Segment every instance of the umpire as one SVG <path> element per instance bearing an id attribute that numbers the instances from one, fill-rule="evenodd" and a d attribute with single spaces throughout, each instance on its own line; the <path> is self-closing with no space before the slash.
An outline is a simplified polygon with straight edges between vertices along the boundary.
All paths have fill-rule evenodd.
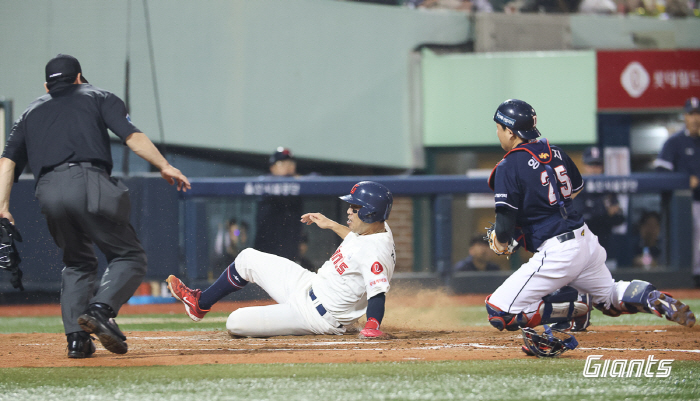
<path id="1" fill-rule="evenodd" d="M 15 222 L 9 210 L 10 191 L 27 163 L 35 177 L 35 195 L 47 220 L 49 230 L 56 243 L 63 251 L 64 268 L 62 272 L 61 307 L 63 322 L 68 344 L 68 358 L 83 358 L 91 356 L 96 349 L 89 334 L 95 335 L 106 349 L 114 353 L 123 354 L 128 350 L 126 339 L 114 320 L 120 308 L 133 294 L 141 282 L 147 268 L 146 255 L 129 221 L 130 205 L 128 190 L 121 182 L 111 177 L 112 162 L 108 128 L 138 155 L 159 169 L 162 177 L 172 185 L 177 182 L 177 190 L 190 189 L 190 182 L 178 169 L 170 165 L 144 133 L 132 124 L 124 103 L 116 95 L 88 84 L 82 73 L 79 61 L 72 56 L 60 54 L 48 62 L 45 68 L 47 94 L 33 101 L 13 126 L 0 161 L 0 216 Z M 103 252 L 109 263 L 101 281 L 97 281 L 97 259 L 93 250 L 93 243 Z"/>

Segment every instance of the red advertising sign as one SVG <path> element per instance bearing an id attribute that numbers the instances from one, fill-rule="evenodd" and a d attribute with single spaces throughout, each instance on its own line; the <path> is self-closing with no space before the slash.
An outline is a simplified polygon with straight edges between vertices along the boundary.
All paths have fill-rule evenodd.
<path id="1" fill-rule="evenodd" d="M 700 96 L 700 50 L 667 51 L 655 50 L 651 51 L 597 51 L 597 68 L 598 110 L 644 110 L 648 109 L 681 108 L 687 99 L 692 96 Z"/>

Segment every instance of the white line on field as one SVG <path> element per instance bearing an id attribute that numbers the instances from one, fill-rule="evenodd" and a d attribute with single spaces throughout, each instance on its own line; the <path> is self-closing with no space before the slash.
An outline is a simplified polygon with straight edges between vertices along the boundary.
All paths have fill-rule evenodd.
<path id="1" fill-rule="evenodd" d="M 616 348 L 596 347 L 590 348 L 584 347 L 580 347 L 579 350 L 590 350 L 613 351 L 644 351 L 667 352 L 677 352 L 696 353 L 700 353 L 700 350 L 667 349 L 650 349 L 628 348 Z M 433 349 L 456 348 L 471 347 L 489 349 L 507 349 L 511 348 L 518 349 L 521 347 L 503 346 L 498 346 L 486 345 L 478 343 L 471 343 L 467 344 L 452 344 L 440 346 L 435 346 L 415 348 L 413 349 Z"/>
<path id="2" fill-rule="evenodd" d="M 479 343 L 459 343 L 457 344 L 451 344 L 406 348 L 402 348 L 405 350 L 435 350 L 457 348 L 466 348 L 470 347 L 484 349 L 518 349 L 522 347 L 518 346 L 487 345 Z M 230 351 L 249 351 L 253 350 L 262 351 L 383 351 L 386 349 L 376 348 L 272 348 L 258 349 L 244 348 L 242 349 L 224 349 Z M 700 353 L 700 350 L 689 349 L 645 349 L 637 348 L 579 347 L 578 350 L 623 351 L 673 352 L 690 353 Z M 357 344 L 382 344 L 391 343 L 391 341 L 321 341 L 308 343 L 309 347 L 335 345 L 339 346 Z M 184 340 L 211 341 L 211 339 L 201 338 L 195 338 L 187 336 L 165 336 L 161 337 L 131 337 L 135 339 L 150 340 Z M 270 345 L 270 343 L 284 343 L 290 341 L 283 339 L 278 340 L 272 339 L 266 342 L 248 343 L 252 346 L 261 346 Z M 223 349 L 164 349 L 170 351 L 214 351 Z M 26 344 L 29 345 L 46 345 L 44 344 Z"/>

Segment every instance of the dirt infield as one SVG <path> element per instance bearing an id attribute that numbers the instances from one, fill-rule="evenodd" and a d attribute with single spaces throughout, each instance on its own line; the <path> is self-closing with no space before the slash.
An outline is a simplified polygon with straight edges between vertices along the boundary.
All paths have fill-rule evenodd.
<path id="1" fill-rule="evenodd" d="M 357 339 L 357 332 L 339 336 L 319 336 L 277 337 L 265 339 L 231 338 L 223 328 L 219 331 L 149 332 L 126 331 L 130 351 L 124 355 L 111 354 L 100 346 L 92 358 L 77 360 L 65 358 L 65 336 L 61 334 L 0 334 L 0 367 L 115 366 L 254 363 L 329 363 L 395 361 L 481 360 L 527 358 L 520 350 L 522 343 L 520 332 L 499 332 L 488 326 L 457 328 L 457 324 L 444 317 L 444 305 L 483 305 L 482 295 L 451 297 L 443 294 L 421 293 L 405 297 L 397 297 L 388 307 L 386 324 L 382 329 L 391 334 L 392 338 L 372 341 Z M 654 326 L 594 326 L 587 332 L 575 334 L 580 344 L 578 349 L 566 353 L 561 358 L 584 359 L 589 355 L 596 354 L 615 359 L 638 359 L 653 355 L 657 358 L 700 361 L 700 324 L 690 329 L 676 325 Z M 59 315 L 60 311 L 57 305 L 0 307 L 0 316 L 24 316 Z M 150 313 L 182 313 L 181 304 L 125 306 L 119 315 Z M 233 303 L 219 303 L 214 311 L 230 311 L 249 304 Z M 700 291 L 673 291 L 680 298 L 700 298 Z"/>

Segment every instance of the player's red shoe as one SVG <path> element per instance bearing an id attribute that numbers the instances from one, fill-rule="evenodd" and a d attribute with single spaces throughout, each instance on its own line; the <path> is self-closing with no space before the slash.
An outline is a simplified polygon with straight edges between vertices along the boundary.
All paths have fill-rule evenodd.
<path id="1" fill-rule="evenodd" d="M 204 310 L 199 307 L 199 300 L 201 293 L 200 289 L 193 290 L 184 285 L 181 280 L 172 275 L 170 275 L 166 280 L 169 290 L 173 296 L 184 304 L 188 316 L 194 321 L 201 321 L 202 319 L 210 310 Z"/>
<path id="2" fill-rule="evenodd" d="M 666 319 L 688 327 L 693 327 L 696 321 L 694 313 L 690 310 L 688 306 L 679 300 L 673 298 L 667 293 L 656 290 L 654 290 L 649 295 L 648 301 L 652 311 L 659 316 L 664 316 Z"/>

